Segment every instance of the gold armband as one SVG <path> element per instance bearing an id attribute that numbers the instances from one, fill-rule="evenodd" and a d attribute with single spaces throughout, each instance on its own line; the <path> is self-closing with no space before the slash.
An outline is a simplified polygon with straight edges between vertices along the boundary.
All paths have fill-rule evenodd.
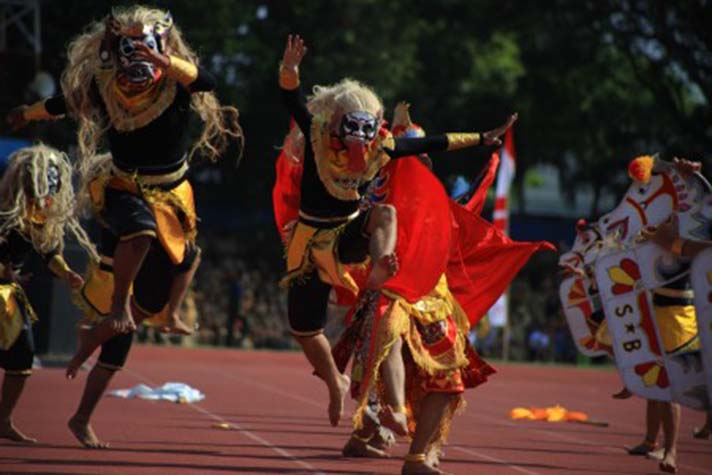
<path id="1" fill-rule="evenodd" d="M 56 276 L 61 277 L 66 273 L 71 271 L 71 269 L 67 263 L 64 259 L 62 255 L 57 254 L 53 256 L 48 265 L 49 268 Z"/>
<path id="2" fill-rule="evenodd" d="M 284 65 L 280 63 L 279 74 L 279 84 L 282 89 L 291 90 L 297 89 L 300 83 L 298 67 L 293 69 L 284 67 Z"/>
<path id="3" fill-rule="evenodd" d="M 482 144 L 482 138 L 480 133 L 448 133 L 446 134 L 448 141 L 448 146 L 447 150 L 450 151 L 474 146 Z"/>
<path id="4" fill-rule="evenodd" d="M 680 256 L 682 255 L 684 246 L 686 242 L 686 240 L 680 237 L 676 237 L 671 246 L 670 251 L 672 254 Z"/>
<path id="5" fill-rule="evenodd" d="M 40 120 L 45 120 L 54 118 L 46 109 L 44 99 L 43 101 L 39 101 L 29 106 L 23 111 L 23 115 L 24 119 L 29 121 Z"/>
<path id="6" fill-rule="evenodd" d="M 190 62 L 174 56 L 169 56 L 170 60 L 170 64 L 167 70 L 167 74 L 171 77 L 175 79 L 184 86 L 188 86 L 196 80 L 198 76 L 198 69 L 196 65 Z"/>

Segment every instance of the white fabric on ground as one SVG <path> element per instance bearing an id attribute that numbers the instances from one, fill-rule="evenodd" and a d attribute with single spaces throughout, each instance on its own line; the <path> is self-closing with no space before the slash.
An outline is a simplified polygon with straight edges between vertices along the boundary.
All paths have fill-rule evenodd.
<path id="1" fill-rule="evenodd" d="M 205 396 L 202 392 L 184 383 L 174 382 L 169 382 L 157 388 L 152 388 L 144 384 L 140 384 L 129 389 L 121 389 L 109 391 L 108 395 L 121 398 L 135 398 L 183 403 L 191 403 L 203 400 Z"/>

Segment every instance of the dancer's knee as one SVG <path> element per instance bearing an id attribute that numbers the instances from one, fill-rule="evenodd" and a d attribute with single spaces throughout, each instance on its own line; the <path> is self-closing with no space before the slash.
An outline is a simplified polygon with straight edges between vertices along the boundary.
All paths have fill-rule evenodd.
<path id="1" fill-rule="evenodd" d="M 103 368 L 116 371 L 122 369 L 125 363 L 133 341 L 133 332 L 116 335 L 102 344 L 102 348 L 97 365 Z"/>
<path id="2" fill-rule="evenodd" d="M 372 233 L 377 228 L 392 229 L 396 227 L 397 223 L 397 215 L 396 208 L 391 205 L 385 204 L 375 206 L 372 210 L 369 218 L 368 229 L 369 233 Z"/>

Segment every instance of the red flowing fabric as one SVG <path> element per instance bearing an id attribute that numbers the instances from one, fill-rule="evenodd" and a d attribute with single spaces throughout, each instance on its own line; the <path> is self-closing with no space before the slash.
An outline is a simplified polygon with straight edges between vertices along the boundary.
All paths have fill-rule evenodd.
<path id="1" fill-rule="evenodd" d="M 464 207 L 449 199 L 441 183 L 431 172 L 414 157 L 391 160 L 380 173 L 383 183 L 375 194 L 381 198 L 379 202 L 397 207 L 398 237 L 396 252 L 400 263 L 400 272 L 383 286 L 414 303 L 434 288 L 440 276 L 445 271 L 451 291 L 466 312 L 471 324 L 476 324 L 504 291 L 520 269 L 535 252 L 542 250 L 556 250 L 549 242 L 514 242 L 479 215 L 484 205 L 487 191 L 493 180 L 499 160 L 494 154 L 482 182 L 469 202 Z M 276 223 L 281 235 L 286 224 L 298 218 L 302 165 L 293 163 L 281 152 L 276 164 L 277 177 L 273 191 L 273 204 Z M 336 288 L 339 305 L 353 305 L 356 300 L 350 293 Z M 351 273 L 361 288 L 368 274 L 368 269 L 354 267 Z"/>
<path id="2" fill-rule="evenodd" d="M 292 221 L 297 220 L 300 203 L 301 191 L 300 189 L 303 170 L 303 165 L 295 163 L 289 159 L 283 150 L 276 161 L 276 180 L 272 191 L 273 203 L 273 208 L 277 229 L 284 242 L 286 236 L 285 231 L 285 226 Z"/>
<path id="3" fill-rule="evenodd" d="M 451 200 L 450 207 L 453 218 L 453 236 L 446 276 L 451 291 L 465 311 L 471 324 L 475 325 L 485 314 L 505 290 L 521 268 L 535 252 L 542 250 L 557 250 L 550 242 L 517 242 L 509 238 L 491 223 Z"/>
<path id="4" fill-rule="evenodd" d="M 383 190 L 387 193 L 382 203 L 393 205 L 397 209 L 398 233 L 396 252 L 400 265 L 399 273 L 384 284 L 385 288 L 398 294 L 410 302 L 415 302 L 434 288 L 447 267 L 452 228 L 447 193 L 437 177 L 414 156 L 390 161 L 383 170 L 381 176 L 387 180 Z"/>
<path id="5" fill-rule="evenodd" d="M 472 213 L 477 215 L 481 214 L 485 204 L 487 196 L 487 193 L 493 182 L 500 162 L 500 157 L 495 151 L 492 155 L 483 178 L 478 188 L 472 196 L 470 200 L 465 204 L 465 208 Z"/>

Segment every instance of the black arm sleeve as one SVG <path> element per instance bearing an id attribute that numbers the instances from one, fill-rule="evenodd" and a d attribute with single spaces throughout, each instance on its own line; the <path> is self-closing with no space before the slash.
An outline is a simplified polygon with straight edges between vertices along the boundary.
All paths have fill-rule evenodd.
<path id="1" fill-rule="evenodd" d="M 300 86 L 297 89 L 291 90 L 280 88 L 283 102 L 286 107 L 306 138 L 310 138 L 310 132 L 312 120 L 312 116 L 306 105 L 306 100 Z"/>
<path id="2" fill-rule="evenodd" d="M 393 159 L 426 153 L 446 151 L 449 143 L 445 134 L 414 138 L 399 138 L 395 139 L 395 146 L 393 150 L 385 149 L 387 154 Z"/>
<path id="3" fill-rule="evenodd" d="M 53 116 L 57 116 L 62 115 L 67 113 L 67 108 L 64 96 L 62 94 L 55 96 L 51 97 L 45 100 L 44 104 L 45 108 L 49 114 Z"/>
<path id="4" fill-rule="evenodd" d="M 200 92 L 213 91 L 216 87 L 217 82 L 215 76 L 211 73 L 202 67 L 198 66 L 198 75 L 196 79 L 190 84 L 189 84 L 188 88 L 191 93 L 196 92 Z"/>

